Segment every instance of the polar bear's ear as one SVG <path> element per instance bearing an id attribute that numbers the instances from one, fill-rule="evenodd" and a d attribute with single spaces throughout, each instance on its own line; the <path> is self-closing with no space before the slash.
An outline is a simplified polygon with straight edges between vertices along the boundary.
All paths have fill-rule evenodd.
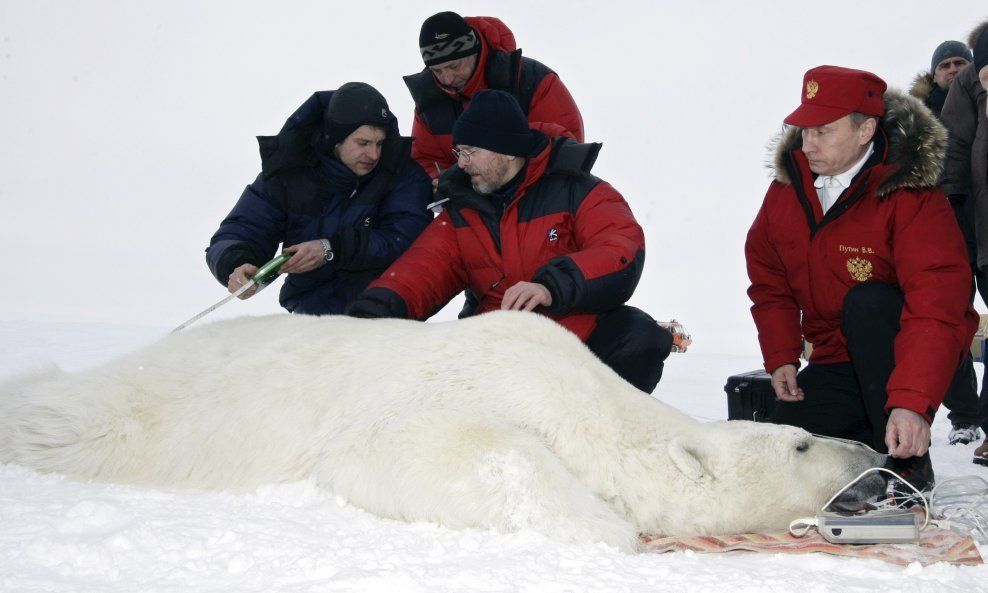
<path id="1" fill-rule="evenodd" d="M 705 472 L 704 468 L 696 452 L 695 448 L 688 443 L 686 436 L 680 435 L 671 440 L 668 445 L 668 451 L 671 458 L 675 465 L 686 477 L 695 482 L 700 480 L 704 476 Z"/>

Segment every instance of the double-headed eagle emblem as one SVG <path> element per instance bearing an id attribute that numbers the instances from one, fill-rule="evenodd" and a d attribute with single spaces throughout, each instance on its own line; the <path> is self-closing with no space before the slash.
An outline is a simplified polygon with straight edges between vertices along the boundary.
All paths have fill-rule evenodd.
<path id="1" fill-rule="evenodd" d="M 806 99 L 813 99 L 817 94 L 819 90 L 819 84 L 815 80 L 811 80 L 806 83 Z"/>
<path id="2" fill-rule="evenodd" d="M 863 282 L 869 279 L 872 275 L 873 266 L 870 261 L 856 257 L 848 259 L 846 265 L 847 269 L 853 278 L 859 282 Z"/>

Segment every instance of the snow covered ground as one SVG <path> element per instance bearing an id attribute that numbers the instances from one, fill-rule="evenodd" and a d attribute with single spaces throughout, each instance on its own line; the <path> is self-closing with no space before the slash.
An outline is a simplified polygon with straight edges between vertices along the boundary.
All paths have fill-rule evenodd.
<path id="1" fill-rule="evenodd" d="M 654 591 L 735 593 L 748 592 L 973 592 L 986 590 L 988 567 L 918 566 L 899 567 L 876 560 L 849 559 L 816 554 L 804 556 L 742 553 L 704 555 L 691 553 L 625 555 L 603 546 L 565 546 L 533 533 L 501 534 L 479 531 L 453 531 L 430 524 L 406 524 L 374 517 L 318 490 L 312 482 L 265 486 L 248 495 L 164 490 L 77 482 L 55 475 L 44 475 L 13 465 L 0 465 L 0 590 L 5 593 L 226 592 L 499 592 Z M 74 323 L 0 321 L 0 378 L 52 362 L 70 371 L 88 367 L 163 336 L 171 327 Z M 726 418 L 725 381 L 729 375 L 759 367 L 757 357 L 718 355 L 699 337 L 689 353 L 672 355 L 656 395 L 702 420 Z M 947 418 L 940 416 L 934 426 L 933 459 L 939 479 L 976 474 L 988 480 L 988 469 L 970 463 L 973 446 L 946 445 Z"/>

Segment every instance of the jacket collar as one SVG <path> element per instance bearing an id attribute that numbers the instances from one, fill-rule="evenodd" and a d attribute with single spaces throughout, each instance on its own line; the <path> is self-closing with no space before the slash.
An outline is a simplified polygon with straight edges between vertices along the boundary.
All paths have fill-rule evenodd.
<path id="1" fill-rule="evenodd" d="M 359 177 L 338 159 L 334 156 L 326 153 L 321 153 L 317 155 L 318 163 L 316 168 L 329 187 L 338 190 L 344 189 L 355 190 L 364 182 L 374 176 L 380 168 L 380 163 L 369 173 L 363 177 Z"/>
<path id="2" fill-rule="evenodd" d="M 933 74 L 928 72 L 923 72 L 916 76 L 909 90 L 909 94 L 923 101 L 924 101 L 933 93 L 934 89 L 939 88 L 935 81 Z"/>

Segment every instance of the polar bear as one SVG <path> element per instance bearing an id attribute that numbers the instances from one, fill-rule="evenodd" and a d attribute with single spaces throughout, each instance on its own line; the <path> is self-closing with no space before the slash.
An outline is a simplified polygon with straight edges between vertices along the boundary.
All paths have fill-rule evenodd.
<path id="1" fill-rule="evenodd" d="M 78 373 L 46 372 L 0 385 L 0 461 L 85 479 L 155 485 L 246 491 L 265 484 L 315 478 L 318 484 L 373 514 L 406 521 L 432 521 L 451 528 L 532 529 L 566 542 L 604 542 L 626 551 L 635 550 L 639 533 L 713 534 L 785 529 L 791 519 L 814 514 L 833 493 L 867 468 L 882 464 L 883 457 L 864 446 L 814 437 L 797 428 L 738 421 L 701 423 L 629 385 L 599 360 L 573 334 L 540 315 L 517 312 L 498 312 L 458 321 L 436 323 L 280 315 L 221 321 L 167 337 L 152 346 L 99 367 Z"/>

